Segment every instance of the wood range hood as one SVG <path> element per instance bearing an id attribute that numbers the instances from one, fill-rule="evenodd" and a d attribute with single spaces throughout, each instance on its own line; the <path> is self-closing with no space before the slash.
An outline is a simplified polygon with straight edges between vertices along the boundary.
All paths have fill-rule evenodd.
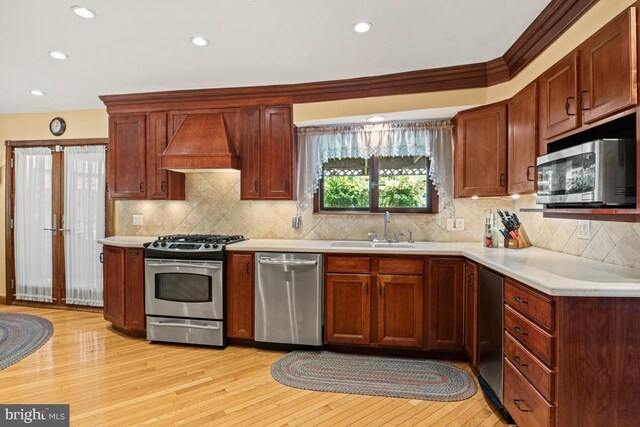
<path id="1" fill-rule="evenodd" d="M 182 121 L 174 132 L 174 135 L 161 156 L 161 168 L 181 172 L 203 172 L 222 169 L 240 169 L 240 164 L 235 145 L 226 126 L 223 113 L 219 112 L 213 112 L 204 114 L 192 114 L 184 115 Z"/>

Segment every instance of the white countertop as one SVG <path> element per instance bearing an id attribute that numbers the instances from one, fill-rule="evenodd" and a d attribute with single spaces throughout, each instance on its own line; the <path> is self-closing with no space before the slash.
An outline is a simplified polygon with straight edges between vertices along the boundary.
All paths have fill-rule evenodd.
<path id="1" fill-rule="evenodd" d="M 142 248 L 144 243 L 151 242 L 157 239 L 157 236 L 113 236 L 97 240 L 99 244 L 120 247 L 138 248 Z"/>
<path id="2" fill-rule="evenodd" d="M 314 252 L 323 253 L 361 253 L 427 255 L 453 255 L 466 257 L 549 295 L 570 296 L 640 297 L 640 271 L 628 268 L 534 247 L 523 249 L 483 248 L 480 243 L 444 242 L 416 242 L 413 248 L 391 248 L 385 247 L 353 248 L 332 246 L 335 241 L 311 240 L 252 239 L 227 246 L 228 251 Z M 360 245 L 365 242 L 353 242 Z"/>

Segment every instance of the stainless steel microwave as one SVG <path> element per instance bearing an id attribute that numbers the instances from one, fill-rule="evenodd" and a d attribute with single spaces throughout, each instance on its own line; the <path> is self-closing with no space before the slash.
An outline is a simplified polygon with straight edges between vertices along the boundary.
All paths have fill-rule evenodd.
<path id="1" fill-rule="evenodd" d="M 551 207 L 566 206 L 578 206 L 591 207 L 636 205 L 636 141 L 631 139 L 600 139 L 551 153 L 537 158 L 537 203 Z"/>

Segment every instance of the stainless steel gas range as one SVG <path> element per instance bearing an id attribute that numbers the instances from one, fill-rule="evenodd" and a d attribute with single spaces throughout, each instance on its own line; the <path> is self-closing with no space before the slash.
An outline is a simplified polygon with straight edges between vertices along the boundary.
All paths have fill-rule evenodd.
<path id="1" fill-rule="evenodd" d="M 225 347 L 225 315 L 224 310 L 225 276 L 224 272 L 225 246 L 246 239 L 239 235 L 230 236 L 210 235 L 175 235 L 159 237 L 156 241 L 145 244 L 145 300 L 147 335 L 148 341 L 157 341 L 218 346 Z"/>

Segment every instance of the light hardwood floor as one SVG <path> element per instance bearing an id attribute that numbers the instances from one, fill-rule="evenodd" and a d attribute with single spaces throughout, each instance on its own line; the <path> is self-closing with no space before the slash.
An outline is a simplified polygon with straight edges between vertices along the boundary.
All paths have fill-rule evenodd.
<path id="1" fill-rule="evenodd" d="M 500 426 L 507 425 L 490 407 L 480 391 L 469 400 L 449 403 L 308 391 L 290 388 L 275 381 L 270 374 L 270 365 L 285 353 L 232 346 L 223 350 L 186 346 L 151 344 L 145 340 L 126 337 L 111 330 L 101 314 L 0 305 L 0 311 L 36 314 L 52 320 L 55 329 L 52 339 L 35 353 L 12 366 L 0 372 L 0 403 L 70 403 L 71 426 L 233 426 L 285 425 L 290 426 L 413 426 Z"/>

